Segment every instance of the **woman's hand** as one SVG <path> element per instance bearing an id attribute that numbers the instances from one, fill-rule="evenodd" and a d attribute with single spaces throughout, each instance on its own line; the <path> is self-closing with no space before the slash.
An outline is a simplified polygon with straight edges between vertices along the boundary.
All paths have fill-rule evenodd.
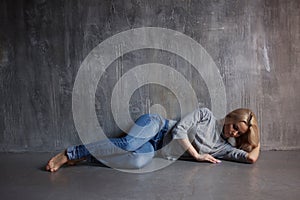
<path id="1" fill-rule="evenodd" d="M 197 154 L 199 155 L 194 158 L 198 161 L 207 161 L 213 163 L 221 163 L 221 161 L 215 158 L 209 154 Z"/>
<path id="2" fill-rule="evenodd" d="M 192 145 L 188 139 L 178 139 L 180 144 L 184 147 L 185 151 L 186 149 L 188 153 L 197 161 L 207 161 L 213 163 L 221 163 L 221 161 L 216 159 L 212 156 L 209 154 L 199 154 L 196 150 Z"/>

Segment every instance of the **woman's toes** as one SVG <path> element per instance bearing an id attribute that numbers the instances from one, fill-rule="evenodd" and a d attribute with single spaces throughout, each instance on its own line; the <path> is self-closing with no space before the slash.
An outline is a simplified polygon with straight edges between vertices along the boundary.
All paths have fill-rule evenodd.
<path id="1" fill-rule="evenodd" d="M 50 159 L 46 167 L 46 170 L 49 171 L 53 172 L 57 171 L 60 167 L 66 163 L 67 163 L 68 159 L 64 152 L 62 152 L 58 154 L 57 155 Z"/>
<path id="2" fill-rule="evenodd" d="M 47 172 L 48 171 L 51 171 L 53 168 L 53 166 L 50 162 L 46 167 Z"/>

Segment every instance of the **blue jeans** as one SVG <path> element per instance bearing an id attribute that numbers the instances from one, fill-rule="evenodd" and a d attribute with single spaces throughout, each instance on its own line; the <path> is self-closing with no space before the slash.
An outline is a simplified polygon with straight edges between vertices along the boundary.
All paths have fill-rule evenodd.
<path id="1" fill-rule="evenodd" d="M 113 138 L 107 139 L 84 145 L 80 145 L 67 148 L 66 154 L 69 160 L 72 160 L 84 158 L 90 159 L 95 157 L 103 163 L 111 167 L 128 169 L 141 168 L 147 164 L 150 163 L 155 154 L 155 151 L 162 148 L 163 138 L 165 134 L 168 130 L 168 120 L 156 114 L 145 114 L 140 117 L 131 128 L 129 132 L 125 137 L 119 138 Z"/>

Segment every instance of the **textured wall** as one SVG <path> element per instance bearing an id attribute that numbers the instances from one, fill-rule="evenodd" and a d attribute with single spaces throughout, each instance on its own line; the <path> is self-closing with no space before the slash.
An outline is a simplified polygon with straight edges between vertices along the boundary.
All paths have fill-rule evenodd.
<path id="1" fill-rule="evenodd" d="M 0 151 L 51 151 L 61 149 L 66 146 L 81 143 L 74 125 L 72 114 L 72 91 L 77 72 L 81 63 L 91 50 L 105 39 L 117 33 L 134 28 L 149 26 L 168 28 L 184 33 L 200 43 L 210 55 L 218 67 L 226 87 L 227 99 L 227 111 L 240 107 L 250 107 L 257 115 L 260 121 L 262 149 L 300 149 L 300 143 L 300 97 L 298 93 L 300 89 L 299 65 L 300 61 L 300 0 L 263 0 L 196 1 L 186 0 L 142 1 L 74 0 L 70 1 L 46 0 L 1 0 L 0 6 Z M 109 107 L 112 89 L 121 76 L 134 66 L 151 62 L 161 63 L 172 67 L 189 79 L 196 92 L 199 101 L 203 106 L 211 107 L 211 100 L 204 80 L 187 61 L 168 52 L 151 49 L 146 49 L 126 54 L 112 63 L 107 70 L 106 75 L 100 79 L 96 95 L 96 111 L 101 126 L 112 136 L 120 135 L 120 131 L 116 125 Z M 133 94 L 129 106 L 133 119 L 149 110 L 150 105 L 159 104 L 165 107 L 168 117 L 178 118 L 179 106 L 175 96 L 165 88 L 159 85 L 151 84 L 142 87 Z"/>

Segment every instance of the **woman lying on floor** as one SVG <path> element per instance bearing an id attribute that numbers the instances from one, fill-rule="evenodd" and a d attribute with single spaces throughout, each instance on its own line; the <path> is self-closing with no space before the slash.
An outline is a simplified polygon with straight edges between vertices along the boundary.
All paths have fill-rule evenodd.
<path id="1" fill-rule="evenodd" d="M 71 165 L 84 160 L 90 160 L 95 157 L 105 158 L 101 162 L 109 166 L 125 169 L 137 169 L 146 166 L 160 151 L 160 155 L 167 159 L 173 158 L 177 158 L 176 156 L 184 154 L 191 157 L 197 161 L 207 161 L 213 163 L 219 163 L 221 159 L 249 163 L 254 163 L 258 159 L 260 147 L 258 123 L 256 117 L 252 111 L 248 109 L 237 109 L 227 114 L 225 118 L 221 120 L 217 120 L 209 109 L 205 108 L 198 108 L 186 116 L 177 123 L 177 121 L 165 119 L 161 116 L 156 114 L 146 114 L 141 116 L 135 123 L 125 137 L 117 138 L 112 138 L 95 142 L 90 144 L 74 146 L 68 148 L 50 159 L 45 169 L 52 172 L 57 171 L 62 165 L 67 164 Z M 172 145 L 167 145 L 172 142 Z"/>

